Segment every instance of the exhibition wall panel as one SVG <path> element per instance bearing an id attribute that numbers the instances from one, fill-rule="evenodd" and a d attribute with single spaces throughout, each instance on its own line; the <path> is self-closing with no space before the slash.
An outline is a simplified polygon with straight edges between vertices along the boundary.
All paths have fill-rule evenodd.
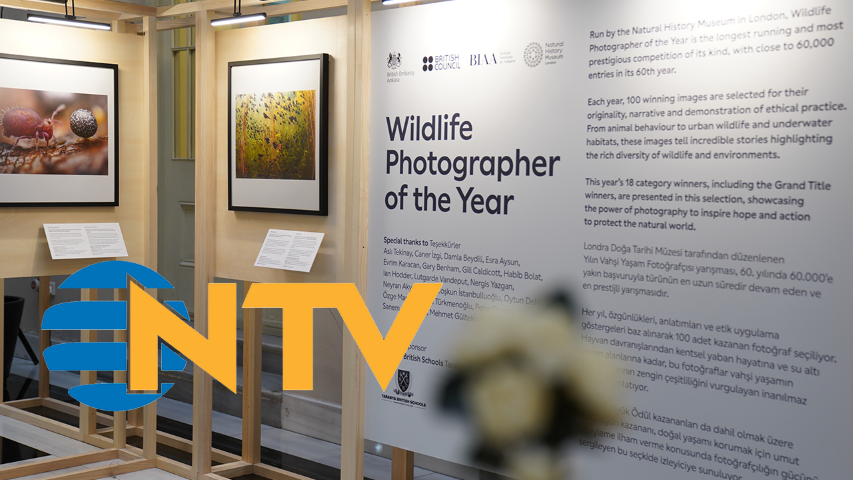
<path id="1" fill-rule="evenodd" d="M 456 366 L 454 354 L 472 345 L 456 345 L 466 326 L 485 314 L 543 303 L 551 289 L 569 287 L 577 303 L 579 340 L 622 369 L 618 405 L 623 421 L 574 442 L 582 478 L 687 478 L 687 473 L 723 478 L 851 478 L 851 367 L 850 243 L 853 238 L 850 151 L 851 13 L 849 1 L 686 2 L 658 0 L 558 1 L 469 0 L 378 12 L 373 17 L 368 284 L 367 303 L 382 331 L 387 330 L 414 282 L 440 282 L 444 284 L 392 383 L 383 391 L 367 376 L 366 438 L 457 462 L 471 462 L 476 440 L 459 420 L 441 411 L 441 391 Z"/>
<path id="2" fill-rule="evenodd" d="M 0 208 L 0 275 L 5 278 L 62 274 L 68 274 L 99 260 L 74 260 L 52 261 L 42 225 L 46 223 L 105 223 L 116 222 L 120 224 L 129 255 L 125 260 L 144 264 L 148 259 L 145 253 L 148 231 L 157 225 L 150 225 L 148 190 L 151 186 L 150 181 L 149 161 L 146 157 L 148 138 L 146 107 L 144 89 L 144 37 L 133 35 L 120 35 L 110 32 L 93 31 L 7 20 L 0 20 L 0 53 L 14 55 L 113 64 L 117 64 L 119 72 L 118 95 L 119 113 L 118 121 L 119 207 L 50 207 Z M 3 71 L 3 75 L 15 75 L 16 72 Z M 58 84 L 62 85 L 64 79 L 56 79 Z M 13 105 L 0 105 L 4 109 Z"/>
<path id="3" fill-rule="evenodd" d="M 352 186 L 345 159 L 346 67 L 346 16 L 225 31 L 216 33 L 216 87 L 217 117 L 215 239 L 215 276 L 257 282 L 338 282 L 351 281 L 345 270 L 345 214 Z M 237 211 L 228 211 L 228 130 L 229 62 L 320 54 L 330 54 L 328 136 L 329 216 L 315 216 Z M 301 273 L 253 266 L 267 232 L 270 228 L 277 229 L 318 232 L 325 233 L 322 245 L 310 273 Z"/>

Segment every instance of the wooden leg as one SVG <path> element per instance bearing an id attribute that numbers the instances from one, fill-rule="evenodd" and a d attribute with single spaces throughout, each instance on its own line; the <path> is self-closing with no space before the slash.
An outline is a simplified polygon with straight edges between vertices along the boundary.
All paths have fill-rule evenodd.
<path id="1" fill-rule="evenodd" d="M 0 309 L 0 359 L 5 360 L 4 344 L 5 340 L 4 334 L 5 330 L 5 304 L 4 308 Z M 4 382 L 4 378 L 0 377 L 0 405 L 4 400 L 6 386 Z M 5 295 L 5 290 L 4 279 L 0 277 L 0 294 Z M 4 368 L 5 370 L 5 363 Z"/>
<path id="2" fill-rule="evenodd" d="M 43 352 L 50 346 L 50 330 L 40 330 L 39 339 L 39 351 L 41 355 L 39 367 L 39 398 L 48 398 L 50 389 L 49 371 L 44 360 Z M 39 299 L 38 303 L 39 311 L 39 318 L 40 326 L 46 310 L 50 307 L 51 300 L 50 297 L 50 276 L 41 276 L 39 279 Z"/>
<path id="3" fill-rule="evenodd" d="M 215 237 L 213 228 L 215 215 L 213 208 L 216 203 L 215 189 L 216 153 L 216 116 L 215 33 L 210 23 L 215 11 L 202 10 L 195 13 L 196 27 L 196 108 L 195 213 L 195 222 L 194 317 L 195 329 L 207 338 L 208 332 L 208 284 L 213 283 L 215 258 L 214 253 Z M 211 472 L 212 427 L 212 377 L 195 365 L 193 387 L 193 469 L 199 477 Z"/>
<path id="4" fill-rule="evenodd" d="M 128 423 L 132 426 L 138 427 L 142 427 L 144 422 L 143 421 L 143 411 L 140 407 L 139 409 L 132 410 L 127 412 L 128 419 Z"/>
<path id="5" fill-rule="evenodd" d="M 113 444 L 115 448 L 120 449 L 125 448 L 126 444 L 126 428 L 127 412 L 114 412 L 113 417 L 114 421 L 113 438 Z M 114 342 L 127 342 L 127 330 L 114 330 Z M 127 379 L 127 371 L 116 371 L 114 374 L 114 383 L 126 383 Z M 126 289 L 116 289 L 114 295 L 115 301 L 126 301 Z"/>
<path id="6" fill-rule="evenodd" d="M 143 457 L 146 459 L 152 459 L 156 458 L 157 435 L 157 419 L 156 406 L 157 402 L 156 401 L 142 408 L 144 417 L 143 438 Z"/>
<path id="7" fill-rule="evenodd" d="M 262 331 L 262 309 L 243 309 L 243 337 L 244 341 L 243 352 L 243 379 L 242 458 L 244 462 L 253 464 L 260 463 L 261 437 L 261 391 Z M 244 282 L 244 298 L 248 293 L 252 282 Z"/>
<path id="8" fill-rule="evenodd" d="M 346 163 L 352 166 L 352 195 L 350 199 L 358 209 L 358 218 L 367 218 L 367 168 L 369 156 L 369 132 L 367 127 L 370 107 L 369 94 L 370 90 L 371 0 L 348 0 L 347 17 L 347 47 L 346 144 Z M 347 328 L 343 338 L 342 433 L 341 456 L 341 480 L 363 480 L 364 453 L 365 361 Z M 350 249 L 352 266 L 357 262 L 356 268 L 349 268 L 357 287 L 363 294 L 366 286 L 366 248 Z M 357 236 L 348 235 L 347 244 L 361 246 L 366 244 L 366 222 L 361 221 L 351 227 L 358 232 Z M 347 211 L 355 214 L 354 208 Z"/>
<path id="9" fill-rule="evenodd" d="M 79 426 L 81 434 L 85 436 L 92 435 L 95 433 L 97 426 L 96 410 L 88 406 L 81 404 L 80 409 Z M 97 371 L 80 371 L 80 385 L 86 385 L 94 384 L 96 380 Z M 80 332 L 81 342 L 97 342 L 97 330 L 84 330 Z M 81 289 L 81 301 L 97 301 L 97 289 Z"/>
<path id="10" fill-rule="evenodd" d="M 392 480 L 413 480 L 414 464 L 414 452 L 394 447 L 392 449 Z"/>

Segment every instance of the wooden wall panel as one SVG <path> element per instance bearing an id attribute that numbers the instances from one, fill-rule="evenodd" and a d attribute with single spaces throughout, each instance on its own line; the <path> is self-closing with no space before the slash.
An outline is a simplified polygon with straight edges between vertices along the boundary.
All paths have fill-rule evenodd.
<path id="1" fill-rule="evenodd" d="M 143 37 L 132 35 L 117 35 L 111 32 L 95 31 L 9 20 L 0 20 L 0 53 L 119 64 L 119 125 L 120 207 L 52 208 L 0 208 L 0 278 L 69 274 L 98 260 L 73 260 L 51 261 L 42 223 L 120 222 L 129 255 L 125 260 L 143 263 L 146 235 L 148 227 L 145 215 L 146 190 L 149 186 L 149 173 L 145 155 L 148 131 L 144 127 L 143 64 Z"/>
<path id="2" fill-rule="evenodd" d="M 255 282 L 354 282 L 344 267 L 346 217 L 352 182 L 348 175 L 345 155 L 346 137 L 346 106 L 347 30 L 345 17 L 330 18 L 216 32 L 216 135 L 218 139 L 216 149 L 215 276 Z M 326 53 L 330 54 L 329 136 L 329 217 L 283 214 L 229 211 L 227 207 L 228 177 L 227 113 L 228 85 L 228 63 L 235 61 Z M 289 272 L 252 266 L 269 228 L 292 230 L 324 232 L 325 236 L 311 273 Z"/>

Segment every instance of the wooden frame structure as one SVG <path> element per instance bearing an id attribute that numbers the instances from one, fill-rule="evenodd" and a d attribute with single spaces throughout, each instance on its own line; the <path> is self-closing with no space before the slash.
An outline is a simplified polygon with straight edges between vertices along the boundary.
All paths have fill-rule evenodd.
<path id="1" fill-rule="evenodd" d="M 251 473 L 275 480 L 309 480 L 302 476 L 261 463 L 261 310 L 244 310 L 244 363 L 242 456 L 237 456 L 212 448 L 212 377 L 195 366 L 193 385 L 193 441 L 156 431 L 156 403 L 127 415 L 117 411 L 111 418 L 85 406 L 81 408 L 49 398 L 49 373 L 43 360 L 39 367 L 39 398 L 0 404 L 0 413 L 105 449 L 98 452 L 26 464 L 18 467 L 0 468 L 0 480 L 61 469 L 111 459 L 122 459 L 124 464 L 49 477 L 53 479 L 92 479 L 155 467 L 189 479 L 221 480 Z M 216 101 L 216 36 L 210 20 L 230 15 L 233 0 L 205 0 L 155 8 L 104 0 L 76 0 L 78 15 L 110 22 L 114 33 L 144 35 L 144 103 L 142 125 L 147 141 L 144 146 L 148 172 L 144 192 L 143 264 L 155 269 L 157 262 L 157 36 L 149 33 L 196 26 L 196 77 L 195 329 L 207 336 L 207 284 L 214 282 L 215 268 Z M 351 187 L 346 201 L 344 245 L 346 252 L 345 276 L 364 293 L 367 275 L 367 218 L 370 80 L 371 4 L 380 0 L 310 0 L 263 7 L 263 0 L 243 0 L 243 14 L 265 11 L 269 16 L 288 15 L 347 6 L 346 31 L 346 174 Z M 343 346 L 341 480 L 363 480 L 364 444 L 365 362 L 352 336 L 345 329 Z M 392 458 L 393 480 L 412 480 L 414 453 L 394 448 Z M 22 410 L 37 405 L 80 416 L 79 429 Z M 64 13 L 63 6 L 31 0 L 0 0 L 0 6 L 53 13 Z M 193 453 L 191 466 L 155 455 L 158 443 Z M 51 305 L 47 288 L 40 289 L 39 316 Z M 142 450 L 126 445 L 126 437 L 141 434 L 145 438 Z M 50 345 L 50 332 L 40 333 L 40 352 Z M 81 372 L 81 383 L 95 382 L 95 372 Z M 81 341 L 96 341 L 95 332 L 81 332 Z M 96 300 L 97 291 L 82 291 L 83 300 Z M 126 341 L 126 332 L 117 332 L 115 341 Z M 115 372 L 115 381 L 124 381 L 126 372 Z M 50 277 L 40 276 L 41 285 L 49 285 Z M 0 262 L 0 291 L 3 287 L 3 268 Z M 125 291 L 115 291 L 116 299 L 124 297 Z M 244 281 L 244 291 L 248 291 L 252 281 Z M 98 421 L 108 428 L 97 429 Z M 4 321 L 0 310 L 0 328 Z"/>
<path id="2" fill-rule="evenodd" d="M 84 405 L 79 407 L 50 397 L 50 374 L 42 355 L 39 367 L 38 397 L 0 404 L 0 414 L 103 449 L 95 452 L 37 461 L 16 466 L 0 467 L 0 479 L 16 478 L 20 476 L 45 473 L 112 459 L 123 461 L 114 465 L 47 476 L 51 479 L 94 479 L 156 467 L 156 442 L 161 435 L 156 430 L 156 403 L 127 415 L 123 412 L 106 415 Z M 126 141 L 134 152 L 132 158 L 140 164 L 130 173 L 124 168 L 119 179 L 132 175 L 132 182 L 137 185 L 133 192 L 133 206 L 127 206 L 77 210 L 59 209 L 16 209 L 4 227 L 29 232 L 45 218 L 70 215 L 72 221 L 90 221 L 96 218 L 125 221 L 139 227 L 140 235 L 132 240 L 134 261 L 156 268 L 157 216 L 157 42 L 156 35 L 148 35 L 132 42 L 119 42 L 112 52 L 120 57 L 131 48 L 139 63 L 133 65 L 132 71 L 142 77 L 131 80 L 143 90 L 142 98 L 133 92 L 133 122 L 125 122 L 131 135 L 122 134 L 122 146 Z M 42 287 L 39 291 L 38 304 L 39 320 L 50 305 L 50 275 L 69 274 L 94 261 L 67 261 L 60 264 L 49 261 L 42 236 L 25 233 L 22 238 L 8 237 L 9 248 L 24 246 L 35 253 L 29 259 L 0 260 L 0 291 L 6 277 L 38 276 Z M 128 20 L 139 20 L 142 27 L 152 31 L 156 28 L 156 9 L 106 0 L 79 0 L 77 14 L 110 22 L 115 34 L 136 34 L 140 30 Z M 62 5 L 24 0 L 0 0 L 0 6 L 54 13 L 65 13 Z M 25 409 L 41 407 L 79 417 L 79 426 L 73 426 L 35 414 Z M 51 345 L 50 331 L 41 331 L 39 337 L 39 353 Z M 97 301 L 97 289 L 82 289 L 81 301 Z M 126 438 L 135 435 L 143 435 L 143 449 L 127 445 Z M 96 382 L 96 372 L 80 372 L 81 385 Z M 81 331 L 82 342 L 97 341 L 97 331 Z M 115 341 L 126 341 L 126 332 L 115 332 Z M 126 372 L 114 372 L 114 379 L 119 382 L 124 380 Z M 115 290 L 116 300 L 125 298 L 125 290 Z M 0 311 L 0 338 L 3 334 L 3 315 Z M 34 28 L 66 28 L 62 27 L 39 26 Z"/>

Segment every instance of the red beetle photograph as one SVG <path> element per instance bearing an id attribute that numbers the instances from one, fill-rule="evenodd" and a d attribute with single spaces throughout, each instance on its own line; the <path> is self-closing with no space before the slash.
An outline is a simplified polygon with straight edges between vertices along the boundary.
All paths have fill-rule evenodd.
<path id="1" fill-rule="evenodd" d="M 109 174 L 108 147 L 107 96 L 9 88 L 0 88 L 0 163 L 0 174 L 44 174 L 105 175 Z"/>

